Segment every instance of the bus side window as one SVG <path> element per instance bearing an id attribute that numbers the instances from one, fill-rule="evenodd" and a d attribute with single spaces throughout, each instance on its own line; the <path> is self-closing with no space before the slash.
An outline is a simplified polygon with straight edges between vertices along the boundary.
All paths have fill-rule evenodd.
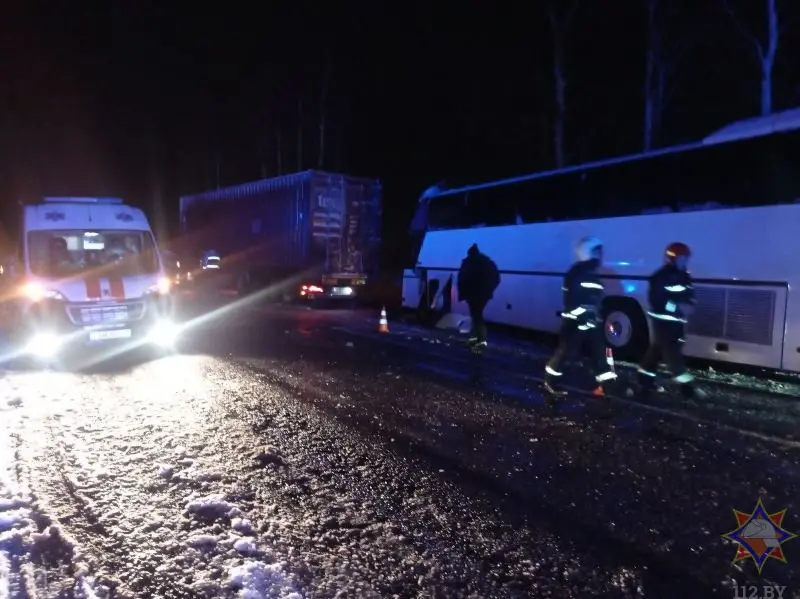
<path id="1" fill-rule="evenodd" d="M 637 214 L 644 213 L 661 213 L 675 211 L 678 205 L 679 158 L 677 153 L 666 153 L 642 161 L 642 168 L 640 172 L 640 186 L 641 202 Z"/>
<path id="2" fill-rule="evenodd" d="M 581 189 L 584 203 L 587 208 L 587 217 L 619 216 L 627 213 L 626 205 L 630 203 L 632 192 L 637 187 L 639 162 L 629 164 L 617 164 L 588 170 L 581 173 Z"/>
<path id="3" fill-rule="evenodd" d="M 431 229 L 437 229 L 458 228 L 464 226 L 466 221 L 465 216 L 464 194 L 451 194 L 435 197 L 430 202 L 428 220 L 428 227 Z"/>
<path id="4" fill-rule="evenodd" d="M 518 184 L 501 185 L 483 188 L 468 192 L 468 204 L 467 209 L 470 215 L 473 226 L 501 226 L 515 223 L 515 214 L 519 184 Z"/>
<path id="5" fill-rule="evenodd" d="M 795 131 L 777 134 L 772 138 L 771 154 L 767 166 L 769 172 L 772 189 L 773 203 L 789 203 L 800 202 L 800 159 L 800 133 Z"/>
<path id="6" fill-rule="evenodd" d="M 674 207 L 678 209 L 686 206 L 718 201 L 720 193 L 710 181 L 710 172 L 716 169 L 712 166 L 716 161 L 712 156 L 709 148 L 702 148 L 687 151 L 680 154 L 678 164 L 678 185 L 676 202 Z"/>
<path id="7" fill-rule="evenodd" d="M 748 206 L 770 204 L 769 184 L 764 168 L 765 162 L 763 154 L 764 146 L 756 139 L 746 139 L 732 142 L 716 144 L 682 153 L 679 160 L 680 176 L 680 204 L 682 209 L 713 203 L 721 206 Z"/>

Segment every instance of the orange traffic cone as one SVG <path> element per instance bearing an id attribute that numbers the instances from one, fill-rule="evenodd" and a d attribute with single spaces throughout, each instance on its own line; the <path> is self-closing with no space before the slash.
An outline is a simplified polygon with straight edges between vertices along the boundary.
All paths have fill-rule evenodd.
<path id="1" fill-rule="evenodd" d="M 389 330 L 386 310 L 383 306 L 380 315 L 379 327 L 378 332 L 383 333 L 389 333 Z"/>

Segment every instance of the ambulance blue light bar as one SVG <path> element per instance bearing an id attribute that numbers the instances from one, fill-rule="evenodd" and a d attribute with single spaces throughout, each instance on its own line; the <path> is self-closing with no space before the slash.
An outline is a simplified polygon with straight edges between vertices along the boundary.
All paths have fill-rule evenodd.
<path id="1" fill-rule="evenodd" d="M 118 205 L 123 204 L 123 200 L 119 198 L 105 198 L 83 197 L 44 197 L 44 203 L 59 203 L 82 204 L 93 204 Z"/>

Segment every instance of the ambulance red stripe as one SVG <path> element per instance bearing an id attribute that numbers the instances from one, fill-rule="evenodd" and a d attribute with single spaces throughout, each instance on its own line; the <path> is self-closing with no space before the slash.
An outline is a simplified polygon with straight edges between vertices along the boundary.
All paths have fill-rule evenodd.
<path id="1" fill-rule="evenodd" d="M 101 299 L 101 285 L 99 279 L 88 279 L 85 281 L 87 298 L 90 299 Z"/>
<path id="2" fill-rule="evenodd" d="M 125 299 L 125 295 L 124 284 L 122 279 L 109 279 L 111 297 L 117 300 L 121 300 Z"/>

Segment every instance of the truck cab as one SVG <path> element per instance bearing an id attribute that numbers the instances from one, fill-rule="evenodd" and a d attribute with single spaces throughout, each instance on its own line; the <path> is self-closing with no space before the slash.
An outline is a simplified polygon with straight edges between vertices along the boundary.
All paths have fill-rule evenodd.
<path id="1" fill-rule="evenodd" d="M 18 256 L 9 308 L 13 315 L 12 337 L 22 353 L 43 357 L 51 357 L 90 346 L 119 342 L 135 346 L 146 342 L 169 347 L 176 339 L 177 327 L 172 320 L 173 310 L 170 279 L 165 269 L 149 222 L 142 211 L 115 198 L 46 198 L 42 203 L 24 206 Z"/>

